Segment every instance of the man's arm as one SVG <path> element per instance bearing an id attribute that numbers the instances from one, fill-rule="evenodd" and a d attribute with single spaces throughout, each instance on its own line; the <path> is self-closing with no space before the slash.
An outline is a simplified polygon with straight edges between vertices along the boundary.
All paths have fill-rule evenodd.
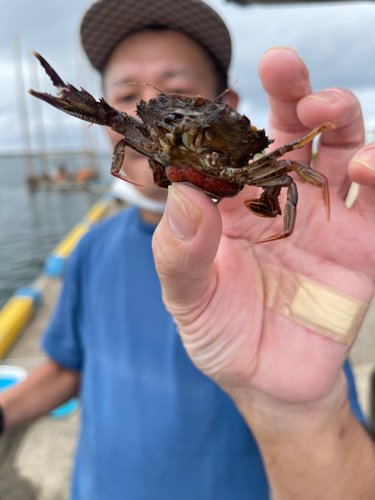
<path id="1" fill-rule="evenodd" d="M 25 381 L 7 391 L 3 392 L 0 396 L 0 405 L 3 411 L 3 429 L 8 430 L 21 425 L 27 424 L 46 414 L 55 408 L 66 402 L 78 392 L 80 381 L 80 372 L 67 369 L 52 360 L 48 360 L 44 364 L 33 371 Z"/>
<path id="2" fill-rule="evenodd" d="M 372 500 L 375 496 L 375 445 L 364 428 L 351 411 L 344 385 L 323 401 L 304 405 L 271 402 L 268 398 L 262 398 L 262 404 L 255 404 L 253 398 L 237 393 L 233 399 L 257 441 L 263 460 L 273 495 L 273 500 Z"/>
<path id="3" fill-rule="evenodd" d="M 324 121 L 333 121 L 336 129 L 321 136 L 314 167 L 329 179 L 332 220 L 325 223 L 321 193 L 296 179 L 300 198 L 296 228 L 288 239 L 256 245 L 252 241 L 277 232 L 281 221 L 251 218 L 244 212 L 243 201 L 260 196 L 253 188 L 245 188 L 236 198 L 222 201 L 218 207 L 200 192 L 186 185 L 170 185 L 166 211 L 154 235 L 153 248 L 165 304 L 175 320 L 185 348 L 196 366 L 219 385 L 234 401 L 257 441 L 275 500 L 373 500 L 375 496 L 375 445 L 349 408 L 346 383 L 342 368 L 362 318 L 359 305 L 364 309 L 373 297 L 375 281 L 375 217 L 375 142 L 363 147 L 364 129 L 360 106 L 354 95 L 344 89 L 328 89 L 312 95 L 307 68 L 295 53 L 286 49 L 272 49 L 260 61 L 260 76 L 270 102 L 270 137 L 275 139 L 275 148 L 305 133 Z M 285 286 L 297 275 L 310 284 L 301 309 L 310 320 L 306 324 L 289 315 L 293 304 L 301 306 L 300 297 Z M 351 181 L 360 184 L 358 198 L 349 210 L 344 201 Z M 310 164 L 311 148 L 306 147 L 293 153 L 293 159 Z M 350 339 L 333 336 L 332 320 L 343 326 L 343 334 L 351 333 Z M 282 280 L 267 288 L 270 268 L 277 270 Z M 334 300 L 322 305 L 322 289 L 329 289 Z M 270 296 L 280 298 L 281 309 L 265 299 Z M 356 314 L 350 316 L 350 305 Z"/>

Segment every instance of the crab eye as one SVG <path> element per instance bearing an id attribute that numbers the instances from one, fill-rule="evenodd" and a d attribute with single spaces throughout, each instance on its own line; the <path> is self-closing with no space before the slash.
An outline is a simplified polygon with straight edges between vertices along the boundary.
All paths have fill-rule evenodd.
<path id="1" fill-rule="evenodd" d="M 164 115 L 163 119 L 164 117 L 165 122 L 170 123 L 174 123 L 182 121 L 183 117 L 183 115 L 182 114 L 174 113 L 170 113 L 165 115 Z"/>

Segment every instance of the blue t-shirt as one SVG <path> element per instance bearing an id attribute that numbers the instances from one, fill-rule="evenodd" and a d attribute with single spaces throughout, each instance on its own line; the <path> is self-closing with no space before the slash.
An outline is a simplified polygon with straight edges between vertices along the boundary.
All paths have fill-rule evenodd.
<path id="1" fill-rule="evenodd" d="M 154 227 L 141 220 L 138 209 L 131 208 L 93 228 L 80 242 L 69 261 L 62 292 L 55 314 L 43 340 L 43 347 L 54 360 L 67 368 L 82 371 L 81 394 L 82 410 L 81 425 L 72 486 L 72 500 L 268 500 L 268 486 L 261 458 L 253 437 L 229 397 L 215 384 L 194 367 L 184 349 L 172 318 L 162 302 L 160 285 L 155 269 L 151 246 Z M 353 378 L 346 363 L 351 404 L 357 418 L 362 418 L 356 397 Z"/>

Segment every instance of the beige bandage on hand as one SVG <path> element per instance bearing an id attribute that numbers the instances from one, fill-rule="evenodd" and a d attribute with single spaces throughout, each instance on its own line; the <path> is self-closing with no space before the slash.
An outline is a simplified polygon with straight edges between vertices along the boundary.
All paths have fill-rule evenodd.
<path id="1" fill-rule="evenodd" d="M 266 307 L 324 336 L 349 346 L 353 344 L 367 311 L 369 304 L 363 301 L 304 276 L 270 264 L 262 264 L 256 278 L 256 288 L 258 296 L 262 298 Z"/>

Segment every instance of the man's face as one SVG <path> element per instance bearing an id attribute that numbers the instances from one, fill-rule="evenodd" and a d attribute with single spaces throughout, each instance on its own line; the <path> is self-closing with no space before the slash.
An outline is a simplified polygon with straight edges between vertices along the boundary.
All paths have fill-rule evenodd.
<path id="1" fill-rule="evenodd" d="M 216 96 L 216 78 L 213 64 L 202 48 L 197 43 L 185 36 L 173 31 L 161 31 L 147 30 L 134 35 L 124 40 L 115 50 L 109 59 L 104 77 L 104 88 L 105 98 L 111 106 L 130 115 L 135 116 L 136 105 L 142 98 L 145 102 L 159 93 L 151 87 L 143 85 L 123 85 L 132 82 L 147 83 L 153 85 L 165 93 L 170 94 L 174 93 L 192 96 L 200 94 L 204 97 L 213 100 Z M 141 155 L 130 148 L 126 148 L 125 157 L 122 169 L 131 180 L 149 187 L 140 189 L 143 194 L 158 201 L 166 198 L 166 191 L 154 185 L 147 158 Z M 113 146 L 123 137 L 107 128 L 108 135 Z"/>

